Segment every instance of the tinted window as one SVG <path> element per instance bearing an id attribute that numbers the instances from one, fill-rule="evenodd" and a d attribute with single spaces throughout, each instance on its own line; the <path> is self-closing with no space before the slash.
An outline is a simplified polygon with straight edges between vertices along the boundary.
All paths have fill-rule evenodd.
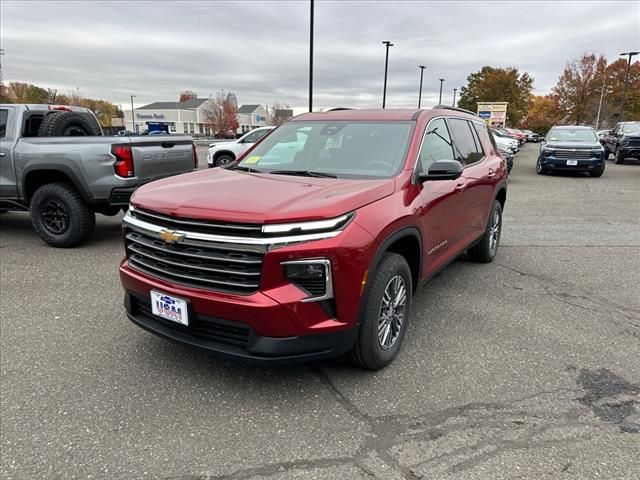
<path id="1" fill-rule="evenodd" d="M 493 146 L 494 150 L 497 150 L 497 145 L 496 145 L 494 137 L 489 133 L 487 129 L 486 124 L 477 122 L 471 122 L 477 134 L 481 141 L 487 143 L 487 140 Z M 481 151 L 483 146 L 480 146 Z"/>
<path id="2" fill-rule="evenodd" d="M 439 160 L 450 160 L 454 159 L 453 149 L 448 129 L 443 119 L 437 119 L 429 123 L 425 133 L 420 153 L 419 160 L 421 165 L 422 171 L 426 173 L 433 162 Z"/>
<path id="3" fill-rule="evenodd" d="M 261 139 L 263 137 L 268 133 L 271 131 L 269 130 L 261 130 L 250 133 L 246 136 L 244 140 L 245 143 L 254 143 Z"/>
<path id="4" fill-rule="evenodd" d="M 484 157 L 484 153 L 478 149 L 474 135 L 468 121 L 460 119 L 450 118 L 448 121 L 452 137 L 455 155 L 456 160 L 460 161 L 463 165 L 467 165 L 475 163 Z"/>
<path id="5" fill-rule="evenodd" d="M 0 110 L 0 138 L 2 138 L 6 136 L 6 131 L 8 114 L 8 110 Z"/>

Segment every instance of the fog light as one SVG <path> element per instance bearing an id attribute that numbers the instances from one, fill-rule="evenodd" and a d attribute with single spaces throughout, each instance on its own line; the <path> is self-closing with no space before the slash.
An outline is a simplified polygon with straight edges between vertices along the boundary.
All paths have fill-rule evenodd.
<path id="1" fill-rule="evenodd" d="M 300 260 L 283 262 L 284 272 L 284 276 L 297 286 L 301 288 L 309 294 L 309 298 L 303 300 L 303 302 L 316 301 L 324 300 L 333 297 L 333 293 L 331 273 L 331 262 L 327 259 L 315 259 L 311 260 Z"/>

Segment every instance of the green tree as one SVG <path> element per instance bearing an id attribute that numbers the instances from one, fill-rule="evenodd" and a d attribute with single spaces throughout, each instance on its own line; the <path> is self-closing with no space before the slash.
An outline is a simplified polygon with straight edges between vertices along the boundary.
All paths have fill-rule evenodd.
<path id="1" fill-rule="evenodd" d="M 485 66 L 477 72 L 471 73 L 467 78 L 467 84 L 460 89 L 460 98 L 457 106 L 476 112 L 478 102 L 508 102 L 507 113 L 510 125 L 519 125 L 527 112 L 531 98 L 533 79 L 527 72 L 520 74 L 516 67 L 501 68 Z"/>

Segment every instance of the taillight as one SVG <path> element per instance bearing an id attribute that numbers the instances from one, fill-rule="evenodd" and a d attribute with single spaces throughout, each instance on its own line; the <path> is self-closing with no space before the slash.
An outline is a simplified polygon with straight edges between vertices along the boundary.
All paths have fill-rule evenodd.
<path id="1" fill-rule="evenodd" d="M 113 145 L 110 152 L 116 157 L 116 161 L 114 165 L 114 169 L 116 174 L 121 177 L 128 178 L 134 176 L 134 167 L 132 150 L 130 145 Z"/>
<path id="2" fill-rule="evenodd" d="M 192 145 L 193 149 L 194 164 L 194 168 L 197 170 L 199 166 L 199 163 L 198 158 L 197 149 L 195 144 Z"/>
<path id="3" fill-rule="evenodd" d="M 61 105 L 49 105 L 48 108 L 50 110 L 65 111 L 72 112 L 72 109 L 69 107 Z"/>

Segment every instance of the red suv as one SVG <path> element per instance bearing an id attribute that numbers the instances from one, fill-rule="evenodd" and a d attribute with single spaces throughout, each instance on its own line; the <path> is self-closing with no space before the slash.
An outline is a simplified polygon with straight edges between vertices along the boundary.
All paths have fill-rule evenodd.
<path id="1" fill-rule="evenodd" d="M 271 364 L 331 357 L 351 352 L 352 358 L 365 368 L 378 369 L 390 362 L 398 353 L 409 322 L 412 296 L 420 285 L 464 251 L 475 261 L 491 262 L 497 252 L 506 197 L 506 168 L 483 121 L 467 111 L 452 108 L 432 110 L 344 110 L 300 115 L 279 127 L 252 148 L 232 168 L 205 170 L 157 181 L 137 189 L 123 223 L 127 255 L 119 267 L 128 318 L 146 330 L 173 341 L 230 356 Z"/>

